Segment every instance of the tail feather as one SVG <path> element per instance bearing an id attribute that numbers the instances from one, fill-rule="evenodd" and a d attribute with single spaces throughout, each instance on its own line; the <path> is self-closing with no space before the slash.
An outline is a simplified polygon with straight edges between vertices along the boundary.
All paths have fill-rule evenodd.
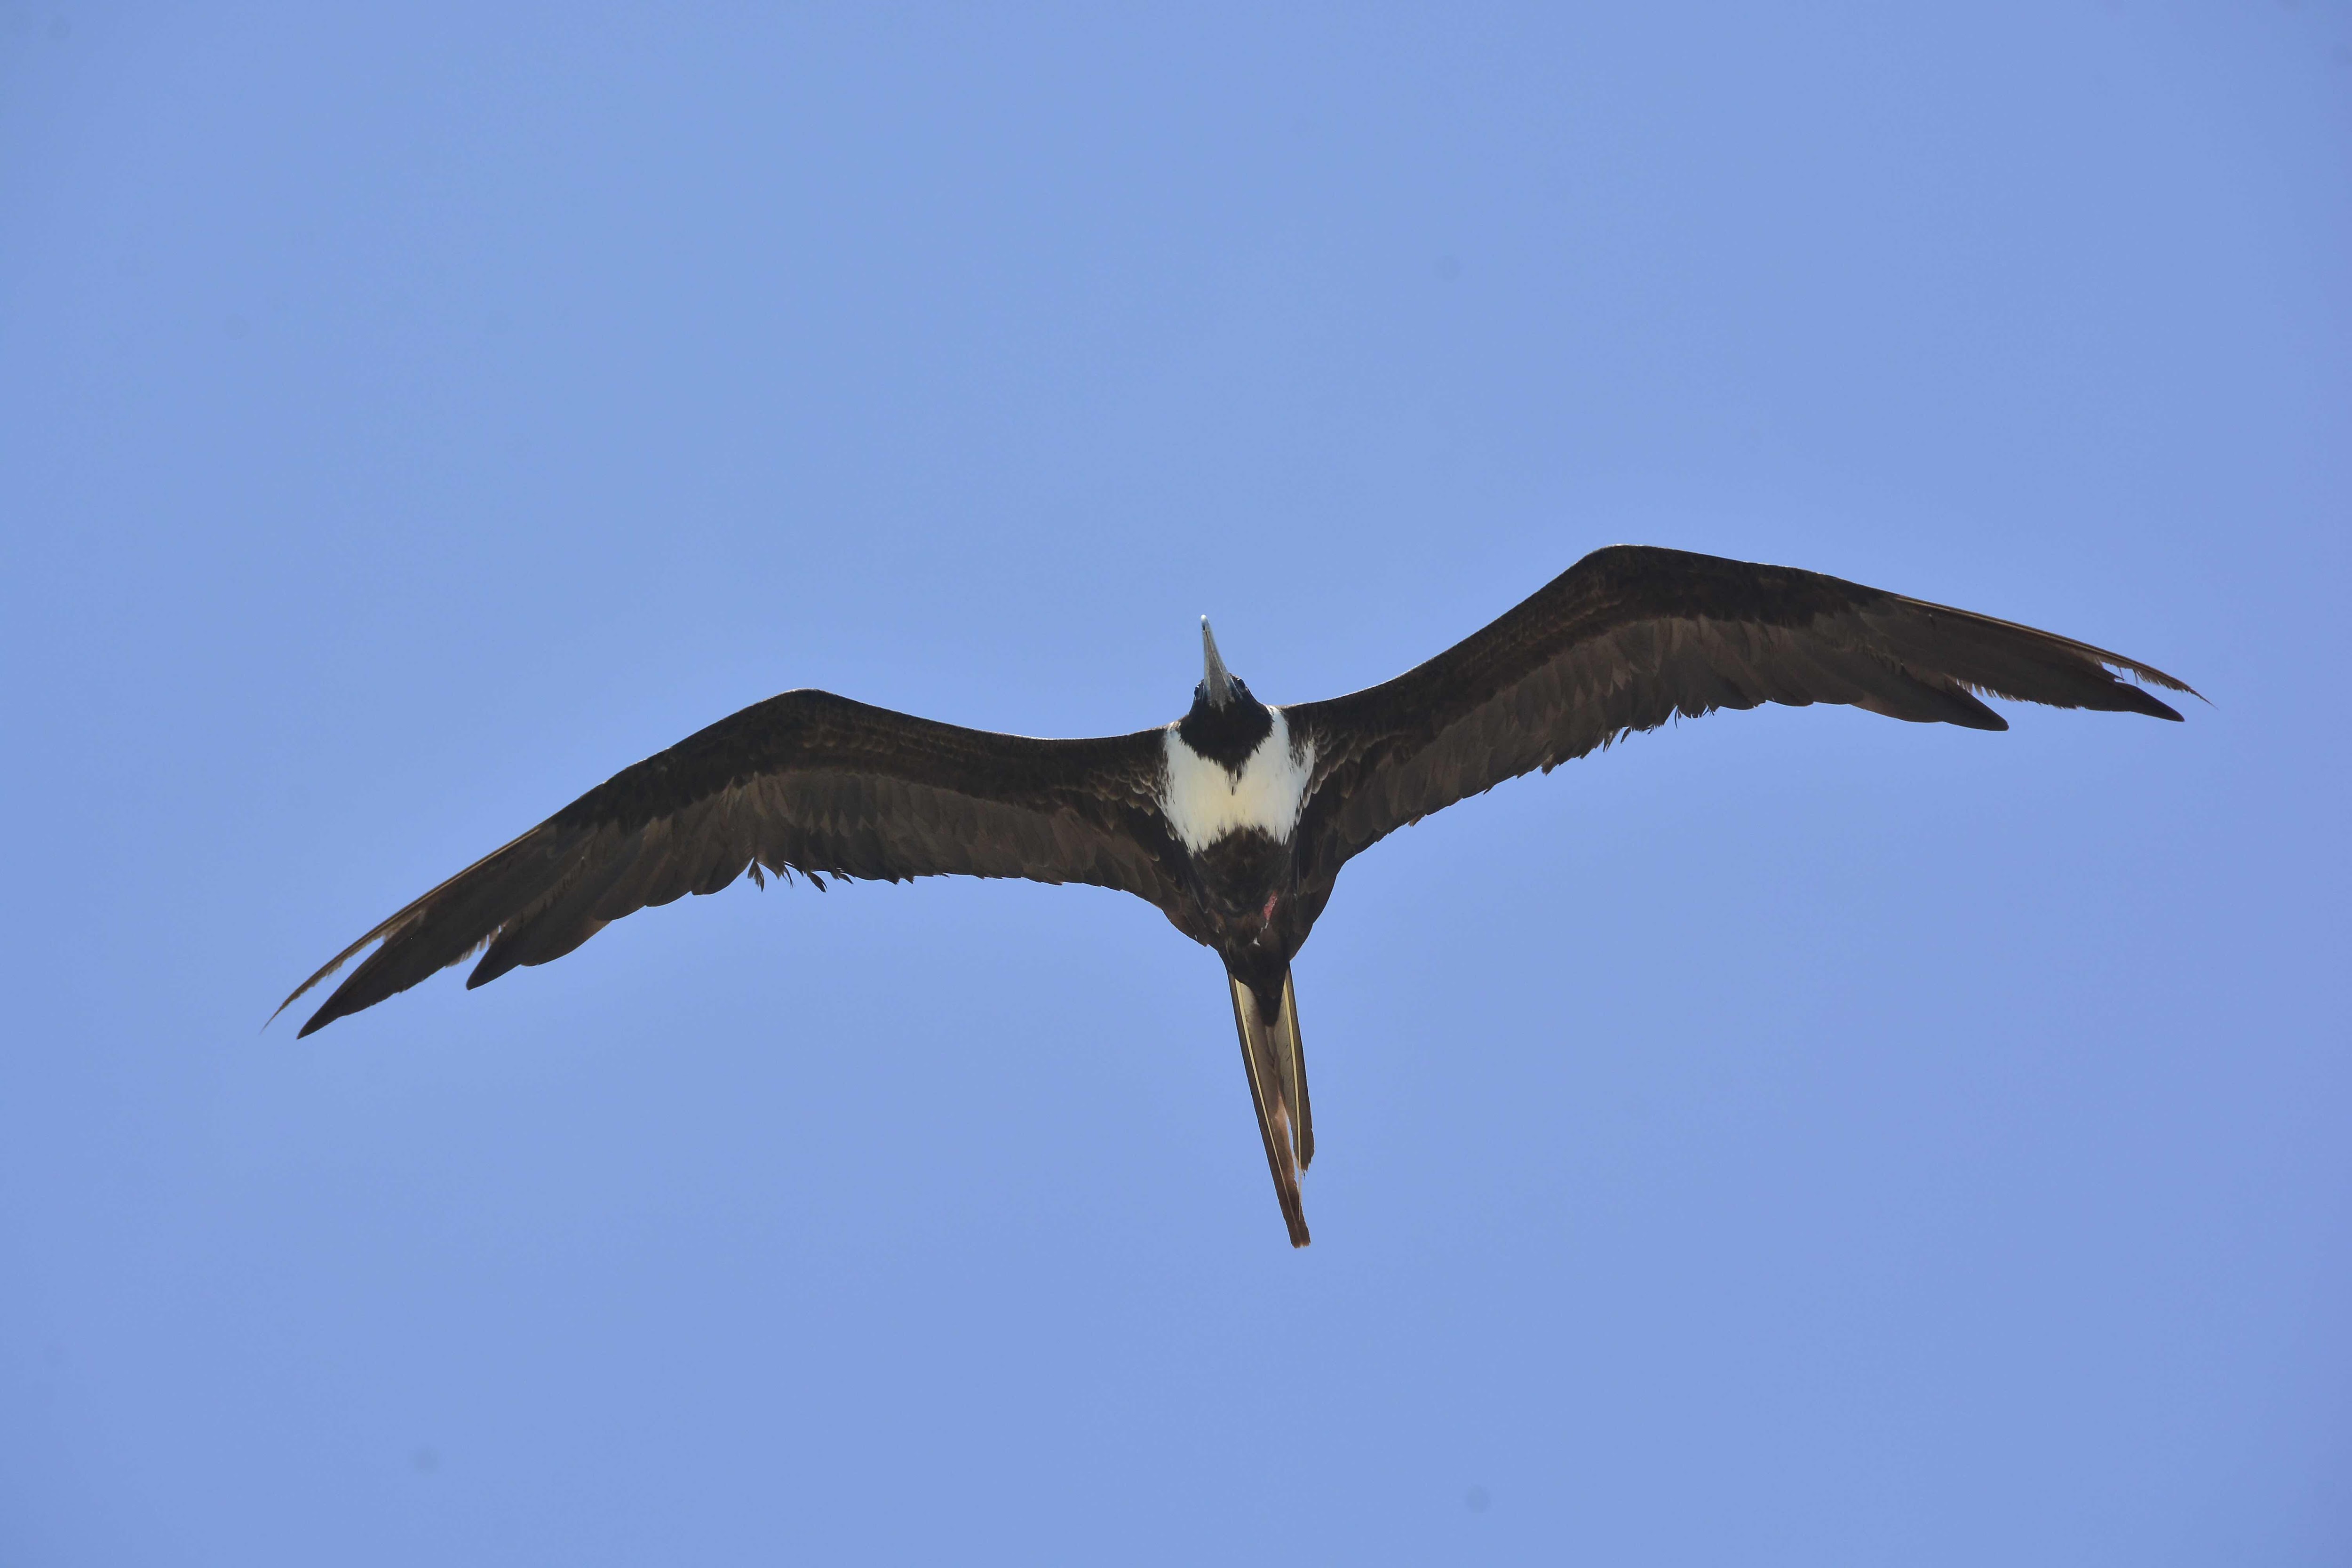
<path id="1" fill-rule="evenodd" d="M 1228 975 L 1237 1029 L 1255 1111 L 1278 1200 L 1293 1247 L 1306 1247 L 1310 1239 L 1299 1194 L 1298 1173 L 1312 1157 L 1312 1131 L 1292 986 L 1286 973 L 1281 1005 L 1271 1021 L 1262 1015 L 1255 994 L 1240 981 Z"/>
<path id="2" fill-rule="evenodd" d="M 1286 971 L 1282 997 L 1281 1026 L 1286 1047 L 1284 1056 L 1287 1068 L 1286 1079 L 1297 1113 L 1296 1136 L 1297 1164 L 1302 1173 L 1310 1167 L 1315 1152 L 1310 1100 L 1303 1051 L 1303 1037 L 1300 1033 L 1291 975 Z"/>

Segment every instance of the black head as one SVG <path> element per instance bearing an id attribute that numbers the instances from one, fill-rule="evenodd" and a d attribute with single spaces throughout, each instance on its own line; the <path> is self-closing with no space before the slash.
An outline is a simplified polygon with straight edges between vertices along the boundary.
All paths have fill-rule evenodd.
<path id="1" fill-rule="evenodd" d="M 1197 686 L 1192 709 L 1179 725 L 1179 734 L 1195 753 L 1237 772 L 1273 728 L 1273 714 L 1251 694 L 1245 683 L 1226 671 L 1206 616 L 1202 619 L 1204 658 L 1204 679 Z"/>

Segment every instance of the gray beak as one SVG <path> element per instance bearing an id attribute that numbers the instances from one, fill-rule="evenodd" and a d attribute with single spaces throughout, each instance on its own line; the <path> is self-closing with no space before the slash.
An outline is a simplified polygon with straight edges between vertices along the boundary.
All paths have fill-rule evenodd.
<path id="1" fill-rule="evenodd" d="M 1232 679 L 1221 658 L 1207 617 L 1203 615 L 1202 621 L 1205 672 L 1202 684 L 1208 700 L 1213 706 L 1222 708 L 1232 700 Z"/>

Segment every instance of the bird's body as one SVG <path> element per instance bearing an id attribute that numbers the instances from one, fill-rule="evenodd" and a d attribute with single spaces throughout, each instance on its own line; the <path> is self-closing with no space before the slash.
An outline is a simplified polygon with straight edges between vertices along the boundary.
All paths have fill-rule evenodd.
<path id="1" fill-rule="evenodd" d="M 1189 719 L 1170 724 L 1165 731 L 1164 781 L 1158 801 L 1171 829 L 1190 852 L 1196 854 L 1230 833 L 1249 830 L 1284 841 L 1291 837 L 1305 801 L 1314 759 L 1311 743 L 1303 747 L 1295 742 L 1281 710 L 1251 709 L 1221 732 L 1211 729 L 1212 721 Z"/>
<path id="2" fill-rule="evenodd" d="M 1268 708 L 1227 672 L 1203 621 L 1204 676 L 1185 717 L 1162 728 L 1095 740 L 1049 741 L 964 730 L 804 689 L 757 704 L 625 771 L 389 918 L 297 988 L 297 997 L 371 942 L 382 942 L 303 1026 L 304 1035 L 482 951 L 468 986 L 563 955 L 622 914 L 767 873 L 898 879 L 945 873 L 1090 883 L 1137 893 L 1223 961 L 1254 1103 L 1292 1244 L 1308 1240 L 1297 1184 L 1315 1148 L 1291 969 L 1348 859 L 1398 827 L 1508 778 L 1565 762 L 1672 717 L 1766 703 L 1843 702 L 1905 720 L 2007 728 L 1973 693 L 2179 719 L 2179 713 L 2111 670 L 2188 691 L 2163 672 L 2068 638 L 1803 572 L 1640 546 L 1599 550 L 1479 633 L 1391 681 L 1328 701 Z"/>

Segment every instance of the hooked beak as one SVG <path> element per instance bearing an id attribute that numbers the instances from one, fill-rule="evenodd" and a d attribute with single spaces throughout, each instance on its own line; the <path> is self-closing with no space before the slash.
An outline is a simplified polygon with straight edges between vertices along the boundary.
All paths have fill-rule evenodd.
<path id="1" fill-rule="evenodd" d="M 1202 685 L 1209 702 L 1214 707 L 1223 708 L 1232 700 L 1232 680 L 1221 658 L 1207 617 L 1203 615 L 1202 621 L 1205 671 Z"/>

